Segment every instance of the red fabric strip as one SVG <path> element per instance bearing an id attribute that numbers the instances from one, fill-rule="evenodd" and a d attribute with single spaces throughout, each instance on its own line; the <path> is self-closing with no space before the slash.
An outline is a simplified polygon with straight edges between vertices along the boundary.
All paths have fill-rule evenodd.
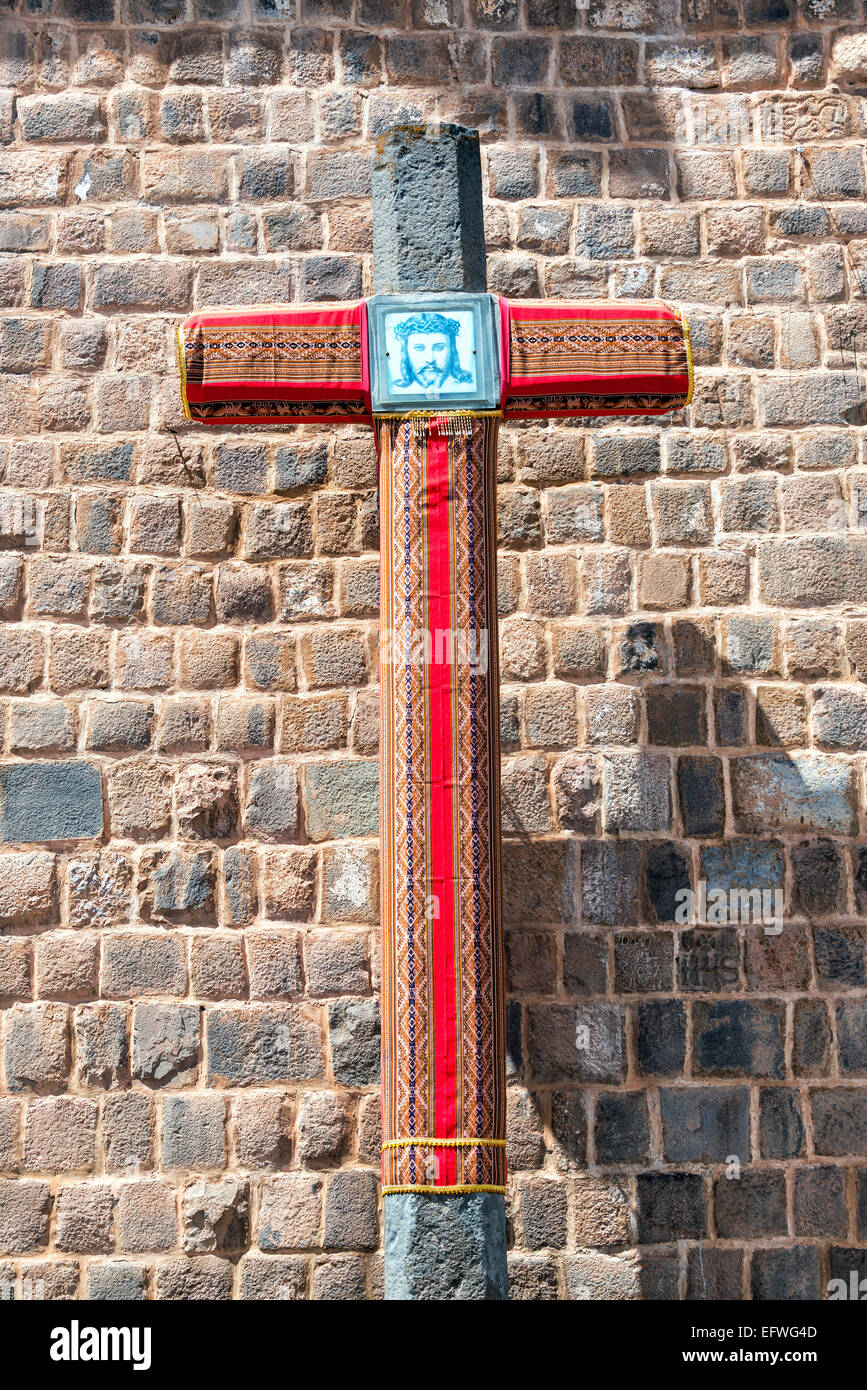
<path id="1" fill-rule="evenodd" d="M 282 382 L 252 381 L 247 378 L 243 380 L 229 379 L 201 383 L 187 382 L 187 398 L 189 403 L 215 402 L 254 399 L 281 400 L 308 399 L 314 400 L 365 399 L 365 393 L 357 381 L 345 382 L 334 380 L 319 383 L 307 381 L 295 382 Z"/>
<path id="2" fill-rule="evenodd" d="M 514 373 L 509 384 L 510 396 L 524 394 L 543 395 L 548 391 L 566 392 L 573 394 L 619 395 L 624 394 L 651 394 L 661 397 L 687 392 L 689 384 L 689 373 L 650 374 L 626 370 L 606 376 L 586 370 L 581 372 L 569 373 L 541 374 L 529 376 Z"/>
<path id="3" fill-rule="evenodd" d="M 453 801 L 454 789 L 452 711 L 452 665 L 444 657 L 443 643 L 436 638 L 452 629 L 450 546 L 451 531 L 448 440 L 439 433 L 438 422 L 431 422 L 428 440 L 426 502 L 428 576 L 427 591 L 427 617 L 432 657 L 427 665 L 430 709 L 429 737 L 430 891 L 434 896 L 432 924 L 435 1055 L 435 1135 L 442 1138 L 455 1138 L 457 1114 L 457 1067 L 455 977 L 455 886 Z M 457 1156 L 455 1150 L 438 1150 L 437 1187 L 457 1182 Z"/>
<path id="4" fill-rule="evenodd" d="M 605 301 L 560 301 L 556 299 L 508 301 L 509 314 L 513 320 L 552 319 L 556 320 L 571 316 L 585 320 L 638 320 L 643 319 L 676 321 L 679 317 L 678 312 L 669 305 L 657 302 Z"/>
<path id="5" fill-rule="evenodd" d="M 182 324 L 185 337 L 190 338 L 198 327 L 281 326 L 294 324 L 332 326 L 361 322 L 362 301 L 342 304 L 333 304 L 327 307 L 307 304 L 263 309 L 246 308 L 228 309 L 208 309 L 188 316 Z"/>

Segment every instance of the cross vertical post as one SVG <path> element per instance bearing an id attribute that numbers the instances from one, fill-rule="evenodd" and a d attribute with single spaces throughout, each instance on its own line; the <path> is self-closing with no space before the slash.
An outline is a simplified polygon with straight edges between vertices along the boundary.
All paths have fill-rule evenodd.
<path id="1" fill-rule="evenodd" d="M 381 626 L 381 908 L 383 971 L 383 1184 L 385 1193 L 386 1297 L 390 1299 L 506 1299 L 504 983 L 499 894 L 499 784 L 495 494 L 498 412 L 466 413 L 454 399 L 439 411 L 433 399 L 430 412 L 374 417 L 380 455 Z M 398 128 L 379 139 L 373 161 L 374 286 L 377 296 L 424 295 L 426 314 L 416 316 L 419 330 L 457 325 L 427 296 L 487 290 L 479 135 L 456 126 Z M 421 382 L 434 380 L 436 363 L 416 360 Z M 498 337 L 500 320 L 489 319 L 484 330 Z M 418 353 L 435 333 L 418 334 Z"/>
<path id="2" fill-rule="evenodd" d="M 505 1035 L 500 863 L 495 491 L 499 420 L 658 415 L 690 404 L 693 382 L 688 326 L 677 308 L 655 301 L 507 301 L 487 294 L 478 134 L 456 126 L 408 126 L 379 137 L 373 164 L 374 295 L 367 301 L 196 312 L 178 328 L 181 393 L 186 416 L 202 425 L 372 422 L 380 458 L 381 689 L 382 1165 L 386 1237 L 386 1298 L 411 1300 L 506 1299 Z"/>

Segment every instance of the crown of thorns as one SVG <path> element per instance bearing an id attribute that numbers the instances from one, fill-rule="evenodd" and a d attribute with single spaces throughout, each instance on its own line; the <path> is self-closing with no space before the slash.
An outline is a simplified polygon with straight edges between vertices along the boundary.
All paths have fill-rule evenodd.
<path id="1" fill-rule="evenodd" d="M 445 333 L 454 339 L 460 331 L 460 325 L 458 321 L 437 313 L 424 313 L 415 315 L 396 326 L 394 331 L 397 337 L 405 340 L 410 334 L 419 333 Z"/>

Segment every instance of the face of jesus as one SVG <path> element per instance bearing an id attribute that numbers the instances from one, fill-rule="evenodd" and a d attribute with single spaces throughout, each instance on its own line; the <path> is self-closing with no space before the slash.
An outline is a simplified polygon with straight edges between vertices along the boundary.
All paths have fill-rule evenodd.
<path id="1" fill-rule="evenodd" d="M 450 355 L 450 341 L 444 333 L 430 333 L 416 332 L 408 336 L 407 347 L 410 367 L 416 381 L 425 389 L 433 387 L 442 388 L 448 374 Z"/>

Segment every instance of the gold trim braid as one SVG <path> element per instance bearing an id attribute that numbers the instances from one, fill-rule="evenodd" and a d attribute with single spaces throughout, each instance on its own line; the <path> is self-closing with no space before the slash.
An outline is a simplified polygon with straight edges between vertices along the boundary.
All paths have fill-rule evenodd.
<path id="1" fill-rule="evenodd" d="M 503 1139 L 459 1138 L 441 1139 L 428 1137 L 390 1140 L 381 1145 L 382 1151 L 400 1147 L 446 1147 L 451 1148 L 489 1146 L 505 1148 L 507 1141 Z"/>
<path id="2" fill-rule="evenodd" d="M 382 1190 L 384 1196 L 402 1193 L 422 1193 L 436 1196 L 480 1192 L 505 1194 L 506 1190 L 505 1185 L 461 1185 L 434 1187 L 420 1185 L 384 1186 Z"/>
<path id="3" fill-rule="evenodd" d="M 683 329 L 687 359 L 688 375 L 688 392 L 682 408 L 689 406 L 692 400 L 694 387 L 694 363 L 689 322 L 686 316 L 681 311 L 680 318 Z"/>
<path id="4" fill-rule="evenodd" d="M 187 383 L 185 357 L 185 353 L 182 332 L 182 325 L 179 324 L 176 331 L 176 336 L 180 383 L 180 394 L 184 417 L 188 420 L 192 419 L 187 398 Z"/>

